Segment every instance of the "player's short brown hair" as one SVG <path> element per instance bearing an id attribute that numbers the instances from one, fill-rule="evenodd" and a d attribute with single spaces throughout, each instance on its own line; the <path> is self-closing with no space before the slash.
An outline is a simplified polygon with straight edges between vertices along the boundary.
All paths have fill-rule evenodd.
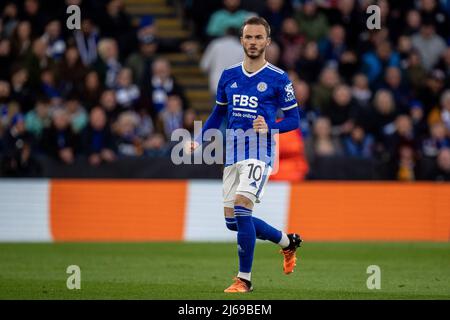
<path id="1" fill-rule="evenodd" d="M 246 25 L 260 25 L 264 26 L 268 38 L 270 37 L 271 31 L 270 25 L 268 23 L 264 18 L 256 16 L 254 16 L 247 19 L 242 26 L 240 30 L 240 35 L 242 38 L 243 32 L 243 30 Z"/>

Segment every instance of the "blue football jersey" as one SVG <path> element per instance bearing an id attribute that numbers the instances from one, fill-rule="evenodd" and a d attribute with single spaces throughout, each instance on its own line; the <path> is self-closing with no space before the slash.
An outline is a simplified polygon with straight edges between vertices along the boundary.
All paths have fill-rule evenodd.
<path id="1" fill-rule="evenodd" d="M 272 166 L 275 148 L 274 131 L 267 134 L 256 134 L 253 129 L 253 122 L 259 115 L 263 116 L 270 130 L 271 124 L 275 123 L 278 108 L 284 111 L 298 107 L 292 84 L 288 77 L 287 73 L 271 64 L 267 63 L 256 72 L 248 73 L 241 62 L 224 70 L 219 81 L 216 98 L 216 104 L 227 109 L 227 115 L 228 123 L 226 133 L 226 165 L 230 165 L 243 160 L 252 159 L 261 160 Z"/>

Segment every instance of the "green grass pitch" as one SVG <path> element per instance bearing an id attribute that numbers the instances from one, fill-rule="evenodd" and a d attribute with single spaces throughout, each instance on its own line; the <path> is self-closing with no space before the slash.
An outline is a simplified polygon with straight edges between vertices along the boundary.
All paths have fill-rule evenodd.
<path id="1" fill-rule="evenodd" d="M 296 271 L 288 277 L 282 273 L 282 258 L 276 246 L 266 243 L 257 243 L 252 276 L 255 292 L 248 294 L 224 294 L 223 289 L 230 285 L 237 268 L 236 244 L 230 243 L 82 243 L 26 244 L 0 243 L 0 299 L 218 299 L 450 299 L 450 243 L 313 243 L 304 243 L 298 254 L 299 258 Z M 68 290 L 66 286 L 67 275 L 66 268 L 70 265 L 78 265 L 81 269 L 81 290 Z M 365 284 L 369 276 L 366 272 L 369 265 L 378 265 L 381 269 L 381 290 L 369 290 Z"/>

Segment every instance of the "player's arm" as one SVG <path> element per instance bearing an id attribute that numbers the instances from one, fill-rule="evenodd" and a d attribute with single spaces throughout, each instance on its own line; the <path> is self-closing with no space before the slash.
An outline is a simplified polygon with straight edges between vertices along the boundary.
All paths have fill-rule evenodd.
<path id="1" fill-rule="evenodd" d="M 227 97 L 225 91 L 224 78 L 224 74 L 223 72 L 219 82 L 216 97 L 216 104 L 212 112 L 206 121 L 202 129 L 201 134 L 197 136 L 194 140 L 190 142 L 190 152 L 193 152 L 196 148 L 202 144 L 203 135 L 207 130 L 212 129 L 219 129 L 227 113 L 227 105 L 228 107 Z"/>
<path id="2" fill-rule="evenodd" d="M 203 127 L 201 132 L 194 140 L 189 142 L 189 144 L 186 149 L 187 152 L 192 152 L 202 144 L 203 135 L 207 130 L 212 128 L 219 129 L 224 118 L 227 112 L 227 107 L 222 105 L 216 104 L 212 112 L 206 121 Z"/>
<path id="3" fill-rule="evenodd" d="M 288 132 L 297 129 L 299 126 L 299 115 L 298 108 L 297 106 L 293 108 L 285 111 L 284 112 L 284 116 L 283 120 L 280 121 L 275 123 L 271 126 L 271 129 L 278 129 L 280 133 Z"/>
<path id="4" fill-rule="evenodd" d="M 277 129 L 281 133 L 288 132 L 297 129 L 299 126 L 299 113 L 298 106 L 294 92 L 292 84 L 287 75 L 284 75 L 282 83 L 278 90 L 278 104 L 284 114 L 284 117 L 281 121 L 271 124 L 271 129 Z"/>

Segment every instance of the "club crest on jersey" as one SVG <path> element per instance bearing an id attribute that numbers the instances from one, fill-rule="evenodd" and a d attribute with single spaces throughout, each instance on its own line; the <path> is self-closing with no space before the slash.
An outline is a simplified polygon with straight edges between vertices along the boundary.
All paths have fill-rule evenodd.
<path id="1" fill-rule="evenodd" d="M 285 102 L 287 102 L 291 101 L 295 99 L 294 89 L 292 83 L 290 83 L 286 85 L 285 88 L 284 87 L 286 93 Z"/>
<path id="2" fill-rule="evenodd" d="M 267 84 L 264 82 L 260 82 L 259 84 L 258 82 L 257 89 L 259 92 L 263 92 L 267 90 Z"/>

